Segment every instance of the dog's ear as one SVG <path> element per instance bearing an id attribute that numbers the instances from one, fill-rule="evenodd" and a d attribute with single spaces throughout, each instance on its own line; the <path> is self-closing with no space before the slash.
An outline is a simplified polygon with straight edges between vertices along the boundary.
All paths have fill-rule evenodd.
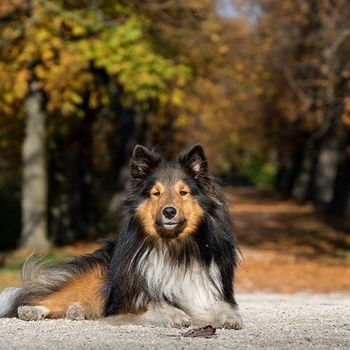
<path id="1" fill-rule="evenodd" d="M 148 175 L 161 161 L 160 156 L 153 152 L 149 150 L 145 147 L 137 144 L 134 148 L 130 165 L 131 172 L 131 176 L 133 180 L 138 180 L 142 179 Z"/>
<path id="2" fill-rule="evenodd" d="M 192 173 L 195 178 L 196 178 L 201 175 L 206 175 L 208 171 L 208 165 L 205 154 L 203 146 L 199 144 L 197 144 L 194 146 L 186 152 L 179 156 L 179 160 L 180 164 L 181 164 Z"/>

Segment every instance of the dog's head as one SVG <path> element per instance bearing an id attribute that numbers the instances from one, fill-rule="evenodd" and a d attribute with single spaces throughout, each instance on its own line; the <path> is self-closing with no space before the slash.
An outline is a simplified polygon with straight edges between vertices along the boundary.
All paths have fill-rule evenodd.
<path id="1" fill-rule="evenodd" d="M 132 185 L 139 198 L 136 208 L 136 213 L 145 233 L 167 239 L 171 239 L 183 237 L 193 234 L 196 230 L 202 219 L 204 210 L 200 199 L 203 195 L 204 187 L 207 182 L 208 171 L 207 162 L 202 145 L 196 145 L 186 152 L 179 156 L 176 161 L 168 162 L 162 160 L 160 156 L 144 147 L 137 145 L 134 150 L 131 162 L 131 169 Z"/>

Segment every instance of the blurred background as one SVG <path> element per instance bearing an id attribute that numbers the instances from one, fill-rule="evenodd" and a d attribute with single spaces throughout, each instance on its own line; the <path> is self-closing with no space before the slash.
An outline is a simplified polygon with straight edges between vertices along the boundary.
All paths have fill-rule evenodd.
<path id="1" fill-rule="evenodd" d="M 223 180 L 235 220 L 244 260 L 237 276 L 240 290 L 263 290 L 289 292 L 302 290 L 327 291 L 350 289 L 350 3 L 346 0 L 59 0 L 0 0 L 0 288 L 17 281 L 18 270 L 24 258 L 33 248 L 45 250 L 54 261 L 64 260 L 68 256 L 93 250 L 95 240 L 115 233 L 119 222 L 118 207 L 125 188 L 131 151 L 136 143 L 156 148 L 170 158 L 196 141 L 205 146 L 212 171 Z"/>

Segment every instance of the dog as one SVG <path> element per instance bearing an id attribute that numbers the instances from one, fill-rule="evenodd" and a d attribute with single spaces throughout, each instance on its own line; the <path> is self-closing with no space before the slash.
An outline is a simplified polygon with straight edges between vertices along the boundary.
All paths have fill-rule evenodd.
<path id="1" fill-rule="evenodd" d="M 43 266 L 40 258 L 32 257 L 27 259 L 21 271 L 22 283 L 21 288 L 7 288 L 0 296 L 0 317 L 18 317 L 23 320 L 40 320 L 46 318 L 66 318 L 74 320 L 89 319 L 103 319 L 115 324 L 135 324 L 174 327 L 203 326 L 210 325 L 216 328 L 241 329 L 242 321 L 234 295 L 233 283 L 235 269 L 238 263 L 239 252 L 230 215 L 222 191 L 214 178 L 210 175 L 203 147 L 197 144 L 179 156 L 176 161 L 166 161 L 158 154 L 138 144 L 134 149 L 130 165 L 131 178 L 127 195 L 123 205 L 123 218 L 119 232 L 115 240 L 105 241 L 100 249 L 91 254 L 78 257 L 69 262 L 52 266 Z"/>

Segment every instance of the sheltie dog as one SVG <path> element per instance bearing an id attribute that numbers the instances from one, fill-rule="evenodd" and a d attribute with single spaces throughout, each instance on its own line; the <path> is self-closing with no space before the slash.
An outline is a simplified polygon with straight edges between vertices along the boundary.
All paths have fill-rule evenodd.
<path id="1" fill-rule="evenodd" d="M 23 320 L 40 320 L 45 318 L 92 319 L 106 319 L 116 324 L 148 324 L 172 327 L 203 326 L 210 325 L 216 328 L 241 329 L 242 323 L 234 296 L 233 284 L 234 272 L 238 259 L 238 250 L 229 213 L 221 190 L 209 172 L 206 158 L 201 145 L 196 145 L 172 162 L 165 161 L 156 153 L 138 144 L 134 149 L 130 166 L 131 180 L 127 196 L 123 206 L 123 218 L 120 230 L 115 240 L 104 242 L 103 246 L 92 254 L 79 257 L 70 262 L 46 267 L 35 257 L 28 258 L 22 269 L 22 284 L 20 288 L 7 288 L 0 296 L 0 317 L 18 317 Z"/>

